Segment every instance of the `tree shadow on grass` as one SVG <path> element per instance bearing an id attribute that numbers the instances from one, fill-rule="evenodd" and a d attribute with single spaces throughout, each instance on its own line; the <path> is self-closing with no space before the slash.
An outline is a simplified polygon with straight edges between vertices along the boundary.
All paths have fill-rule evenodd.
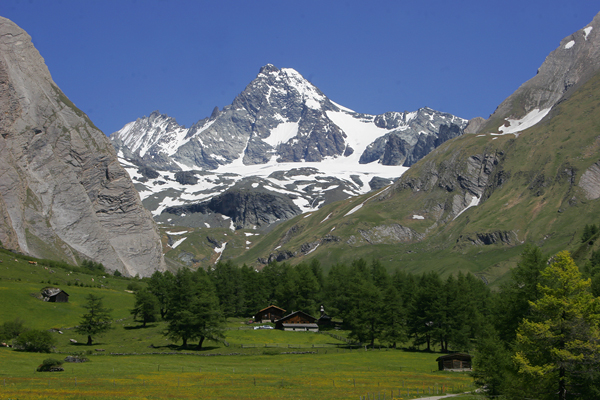
<path id="1" fill-rule="evenodd" d="M 146 326 L 141 325 L 131 326 L 125 326 L 124 329 L 127 330 L 134 330 L 152 328 L 158 326 L 158 324 L 146 324 Z"/>
<path id="2" fill-rule="evenodd" d="M 173 344 L 164 345 L 160 346 L 153 345 L 152 348 L 157 350 L 162 349 L 162 350 L 179 351 L 190 351 L 203 352 L 218 349 L 220 348 L 216 346 L 203 346 L 202 349 L 197 349 L 196 344 L 191 343 L 184 347 L 184 346 Z"/>
<path id="3" fill-rule="evenodd" d="M 94 342 L 90 345 L 87 344 L 87 342 L 82 342 L 72 343 L 71 341 L 70 345 L 73 346 L 78 347 L 82 347 L 89 348 L 89 349 L 104 345 L 104 343 L 100 342 Z"/>

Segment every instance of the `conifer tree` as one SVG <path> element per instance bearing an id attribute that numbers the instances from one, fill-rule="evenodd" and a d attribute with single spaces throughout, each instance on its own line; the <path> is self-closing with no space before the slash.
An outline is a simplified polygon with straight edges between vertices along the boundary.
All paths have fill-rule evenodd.
<path id="1" fill-rule="evenodd" d="M 383 326 L 381 338 L 395 349 L 398 343 L 403 343 L 408 340 L 407 329 L 407 312 L 402 303 L 402 298 L 394 286 L 390 285 L 384 290 L 383 297 L 382 322 Z"/>
<path id="2" fill-rule="evenodd" d="M 169 271 L 163 273 L 159 271 L 155 271 L 148 282 L 148 289 L 157 299 L 159 303 L 159 309 L 161 317 L 164 319 L 169 310 L 169 300 L 174 289 L 175 276 Z"/>
<path id="3" fill-rule="evenodd" d="M 537 285 L 542 297 L 532 303 L 532 317 L 524 319 L 519 326 L 517 333 L 515 362 L 519 369 L 519 375 L 525 384 L 535 381 L 536 395 L 540 398 L 565 400 L 577 393 L 579 398 L 592 398 L 579 395 L 585 391 L 589 392 L 597 390 L 597 371 L 600 366 L 600 300 L 590 294 L 590 280 L 583 280 L 577 267 L 567 251 L 563 251 L 554 257 L 553 262 L 541 273 L 547 282 Z"/>
<path id="4" fill-rule="evenodd" d="M 150 292 L 146 289 L 142 289 L 137 291 L 135 295 L 135 301 L 134 308 L 130 311 L 136 320 L 139 318 L 142 322 L 142 326 L 145 327 L 148 322 L 155 322 L 157 319 L 157 315 L 159 312 L 159 304 L 157 298 Z"/>
<path id="5" fill-rule="evenodd" d="M 75 329 L 76 332 L 80 334 L 87 335 L 87 345 L 93 345 L 93 336 L 99 336 L 111 329 L 111 310 L 103 306 L 102 297 L 92 294 L 86 295 L 86 304 L 82 306 L 88 311 L 83 315 L 79 324 Z"/>

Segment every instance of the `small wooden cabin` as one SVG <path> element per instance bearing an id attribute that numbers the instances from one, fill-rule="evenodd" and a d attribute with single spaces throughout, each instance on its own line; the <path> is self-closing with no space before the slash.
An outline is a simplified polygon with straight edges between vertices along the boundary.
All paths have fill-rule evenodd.
<path id="1" fill-rule="evenodd" d="M 471 355 L 464 353 L 453 353 L 447 355 L 441 356 L 436 359 L 438 366 L 439 370 L 471 370 Z"/>
<path id="2" fill-rule="evenodd" d="M 284 316 L 286 310 L 283 309 L 274 305 L 270 305 L 270 306 L 263 309 L 256 313 L 254 317 L 254 322 L 274 322 L 280 319 Z"/>
<path id="3" fill-rule="evenodd" d="M 316 322 L 317 319 L 301 311 L 296 311 L 280 319 L 276 323 L 276 329 L 279 329 L 287 331 L 309 331 L 318 332 L 319 328 Z"/>
<path id="4" fill-rule="evenodd" d="M 64 303 L 68 302 L 69 294 L 59 288 L 44 288 L 41 293 L 44 301 L 51 302 L 55 302 Z"/>
<path id="5" fill-rule="evenodd" d="M 318 320 L 316 322 L 318 326 L 322 329 L 328 328 L 332 328 L 334 325 L 331 317 L 325 312 L 324 307 L 322 304 L 320 307 L 320 316 Z"/>

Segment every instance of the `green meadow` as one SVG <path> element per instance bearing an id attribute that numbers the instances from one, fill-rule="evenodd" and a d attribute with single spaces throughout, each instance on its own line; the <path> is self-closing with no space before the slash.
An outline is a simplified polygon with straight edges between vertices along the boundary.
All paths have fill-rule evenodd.
<path id="1" fill-rule="evenodd" d="M 4 348 L 0 353 L 0 398 L 34 399 L 42 398 L 89 399 L 125 398 L 136 399 L 191 398 L 226 399 L 279 399 L 283 398 L 304 399 L 358 399 L 362 396 L 382 396 L 407 399 L 445 393 L 455 393 L 473 390 L 468 374 L 435 371 L 437 354 L 411 353 L 398 350 L 360 350 L 311 354 L 245 355 L 220 356 L 182 355 L 90 356 L 90 361 L 85 363 L 64 363 L 65 372 L 35 372 L 35 368 L 46 355 L 16 352 Z"/>
<path id="2" fill-rule="evenodd" d="M 20 318 L 28 328 L 51 329 L 56 342 L 55 352 L 50 354 L 20 352 L 9 348 L 0 347 L 0 399 L 110 399 L 118 398 L 141 399 L 199 398 L 214 399 L 329 399 L 394 398 L 410 399 L 445 393 L 465 393 L 474 389 L 471 377 L 466 373 L 437 371 L 436 353 L 411 352 L 383 347 L 366 350 L 361 347 L 350 348 L 344 339 L 348 332 L 286 332 L 273 329 L 253 329 L 246 319 L 228 319 L 224 341 L 206 343 L 201 351 L 195 350 L 193 341 L 188 348 L 181 348 L 181 343 L 174 343 L 163 336 L 165 322 L 150 323 L 144 328 L 130 316 L 135 296 L 126 288 L 132 284 L 144 287 L 144 280 L 118 278 L 107 275 L 97 275 L 66 269 L 31 264 L 21 256 L 3 253 L 0 257 L 0 295 L 3 305 L 0 309 L 0 323 Z M 84 312 L 85 297 L 89 292 L 103 297 L 104 304 L 112 309 L 113 327 L 108 333 L 95 338 L 92 346 L 85 345 L 85 337 L 72 331 Z M 88 357 L 89 363 L 63 363 L 64 372 L 37 372 L 36 368 L 47 358 L 64 359 L 68 354 Z M 68 303 L 48 303 L 35 297 L 45 286 L 59 286 L 70 295 Z"/>

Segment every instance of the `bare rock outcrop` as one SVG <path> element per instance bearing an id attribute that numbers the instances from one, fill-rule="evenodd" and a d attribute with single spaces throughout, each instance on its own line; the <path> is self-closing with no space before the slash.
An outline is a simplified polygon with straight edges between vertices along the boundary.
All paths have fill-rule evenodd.
<path id="1" fill-rule="evenodd" d="M 457 241 L 457 246 L 460 247 L 464 246 L 465 244 L 481 246 L 498 244 L 499 245 L 507 245 L 512 246 L 520 243 L 517 232 L 510 230 L 512 231 L 503 231 L 481 232 L 469 233 L 460 235 Z"/>
<path id="2" fill-rule="evenodd" d="M 365 242 L 371 244 L 382 244 L 407 243 L 421 241 L 425 236 L 407 227 L 397 224 L 391 224 L 389 225 L 380 225 L 367 230 L 359 230 L 360 237 L 351 236 L 347 242 L 352 245 L 362 242 Z"/>
<path id="3" fill-rule="evenodd" d="M 586 197 L 590 200 L 594 200 L 600 198 L 600 162 L 596 162 L 582 174 L 579 183 L 579 187 L 581 187 L 585 193 Z"/>
<path id="4" fill-rule="evenodd" d="M 150 214 L 144 209 L 128 175 L 119 164 L 114 150 L 109 140 L 62 92 L 53 81 L 43 59 L 33 45 L 29 35 L 9 20 L 0 17 L 0 239 L 5 247 L 39 257 L 59 259 L 74 263 L 86 258 L 102 263 L 109 270 L 119 270 L 122 274 L 146 276 L 164 267 L 159 234 Z"/>

